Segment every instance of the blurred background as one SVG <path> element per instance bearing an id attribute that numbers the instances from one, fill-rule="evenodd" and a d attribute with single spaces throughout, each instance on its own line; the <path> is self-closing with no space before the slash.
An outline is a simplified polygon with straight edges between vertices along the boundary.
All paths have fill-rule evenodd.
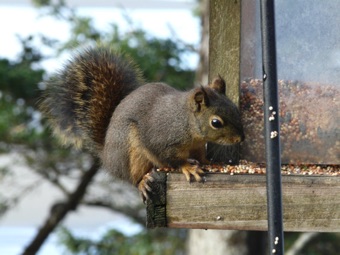
<path id="1" fill-rule="evenodd" d="M 44 120 L 37 108 L 40 91 L 44 89 L 43 80 L 48 78 L 61 67 L 73 50 L 100 42 L 108 43 L 113 47 L 130 55 L 141 68 L 147 81 L 163 81 L 181 90 L 207 83 L 208 41 L 208 0 L 202 0 L 83 0 L 0 0 L 1 39 L 0 46 L 0 255 L 29 254 L 26 247 L 34 247 L 42 255 L 71 254 L 233 254 L 241 255 L 266 254 L 266 233 L 262 232 L 167 229 L 145 230 L 145 208 L 135 188 L 113 178 L 100 168 L 89 181 L 84 176 L 90 171 L 96 170 L 94 160 L 89 154 L 60 146 L 45 126 Z M 307 240 L 290 254 L 336 254 L 340 249 L 337 234 L 286 233 L 286 249 L 294 246 L 303 237 Z M 71 207 L 66 205 L 71 195 L 86 181 L 86 195 Z M 55 228 L 50 226 L 54 218 L 62 210 L 67 212 Z M 251 75 L 257 76 L 256 65 Z"/>
<path id="2" fill-rule="evenodd" d="M 0 254 L 18 254 L 23 251 L 52 212 L 62 205 L 67 196 L 77 188 L 80 178 L 90 167 L 92 163 L 91 156 L 69 148 L 62 148 L 50 135 L 50 131 L 46 130 L 40 114 L 36 109 L 39 90 L 43 88 L 42 82 L 58 70 L 69 56 L 72 50 L 92 44 L 98 41 L 111 44 L 114 48 L 130 54 L 141 67 L 148 81 L 165 81 L 178 87 L 183 88 L 193 85 L 194 72 L 198 62 L 200 20 L 195 11 L 198 5 L 195 1 L 74 1 L 0 1 L 0 19 L 2 26 L 2 39 L 0 43 L 0 188 Z M 115 180 L 101 170 L 87 189 L 87 193 L 77 210 L 69 213 L 63 222 L 65 228 L 61 228 L 51 235 L 42 247 L 39 254 L 61 254 L 68 246 L 70 250 L 75 246 L 68 230 L 84 238 L 95 241 L 102 241 L 103 236 L 111 231 L 111 238 L 120 238 L 120 232 L 128 236 L 139 234 L 143 236 L 139 249 L 143 246 L 148 247 L 148 234 L 144 232 L 145 208 L 135 188 Z M 121 241 L 120 246 L 128 246 L 127 242 Z M 152 254 L 145 250 L 143 254 Z M 177 249 L 170 246 L 166 249 Z M 172 242 L 170 233 L 168 239 Z M 178 249 L 184 249 L 182 244 Z"/>

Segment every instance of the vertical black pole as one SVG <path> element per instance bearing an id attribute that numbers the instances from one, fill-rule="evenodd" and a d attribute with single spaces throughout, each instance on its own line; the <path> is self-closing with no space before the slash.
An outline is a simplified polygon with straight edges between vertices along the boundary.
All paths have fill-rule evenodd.
<path id="1" fill-rule="evenodd" d="M 281 163 L 279 120 L 279 110 L 277 80 L 276 57 L 275 25 L 274 0 L 261 0 L 261 22 L 263 66 L 264 101 L 265 145 L 266 143 L 267 194 L 268 229 L 269 254 L 280 255 L 284 253 L 283 246 L 284 242 L 283 237 L 282 203 L 281 180 Z"/>

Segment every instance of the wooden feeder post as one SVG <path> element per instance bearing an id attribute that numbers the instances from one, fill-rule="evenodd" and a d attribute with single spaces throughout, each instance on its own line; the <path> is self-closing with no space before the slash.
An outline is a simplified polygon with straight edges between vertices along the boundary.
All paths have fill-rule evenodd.
<path id="1" fill-rule="evenodd" d="M 210 5 L 209 50 L 209 80 L 211 80 L 219 75 L 221 75 L 226 81 L 227 88 L 226 95 L 237 105 L 239 105 L 240 92 L 240 88 L 239 84 L 240 80 L 240 56 L 241 14 L 241 1 L 210 0 Z M 223 146 L 209 143 L 207 150 L 207 158 L 211 161 L 238 164 L 239 158 L 239 145 Z"/>

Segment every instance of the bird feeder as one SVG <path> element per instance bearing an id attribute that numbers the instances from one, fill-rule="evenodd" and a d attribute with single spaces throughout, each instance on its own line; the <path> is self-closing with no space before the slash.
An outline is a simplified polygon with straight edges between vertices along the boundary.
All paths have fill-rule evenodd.
<path id="1" fill-rule="evenodd" d="M 280 133 L 281 143 L 281 152 L 282 194 L 283 231 L 300 231 L 337 232 L 340 228 L 340 141 L 339 137 L 340 111 L 340 37 L 340 16 L 336 14 L 340 7 L 338 1 L 297 1 L 275 0 L 276 50 L 278 97 L 278 108 L 264 105 L 264 81 L 270 74 L 264 73 L 262 55 L 260 11 L 260 1 L 247 0 L 237 1 L 210 0 L 210 37 L 209 52 L 210 56 L 209 77 L 213 78 L 220 74 L 227 82 L 229 97 L 240 106 L 246 138 L 240 147 L 233 148 L 238 152 L 236 158 L 241 159 L 237 165 L 217 164 L 202 166 L 207 172 L 203 183 L 188 183 L 182 173 L 158 171 L 154 174 L 155 180 L 152 184 L 153 192 L 147 206 L 147 227 L 254 230 L 268 230 L 267 195 L 266 174 L 271 170 L 266 162 L 265 136 L 270 135 L 269 139 L 275 139 Z M 268 122 L 279 121 L 280 129 L 265 131 L 264 118 Z M 231 159 L 226 154 L 226 163 Z"/>

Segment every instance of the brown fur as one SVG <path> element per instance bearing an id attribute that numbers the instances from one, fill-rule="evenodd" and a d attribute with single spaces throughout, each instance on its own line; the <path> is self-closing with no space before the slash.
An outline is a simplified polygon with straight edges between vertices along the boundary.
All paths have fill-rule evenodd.
<path id="1" fill-rule="evenodd" d="M 154 167 L 179 167 L 189 180 L 192 175 L 197 180 L 201 180 L 202 171 L 199 166 L 199 162 L 206 163 L 205 154 L 205 143 L 211 142 L 227 145 L 242 141 L 244 136 L 239 113 L 237 108 L 225 95 L 225 81 L 220 77 L 215 79 L 213 83 L 206 87 L 197 88 L 186 92 L 181 92 L 163 83 L 151 83 L 141 86 L 142 80 L 140 73 L 132 62 L 124 59 L 107 48 L 98 47 L 82 51 L 71 60 L 60 73 L 46 82 L 47 87 L 40 108 L 47 116 L 55 134 L 63 139 L 64 143 L 86 148 L 101 157 L 104 167 L 119 178 L 127 180 L 138 186 L 145 198 L 149 189 L 147 182 L 153 178 L 149 176 L 144 176 Z"/>
<path id="2" fill-rule="evenodd" d="M 136 127 L 133 124 L 129 133 L 129 159 L 130 177 L 132 184 L 136 185 L 142 180 L 143 176 L 149 172 L 154 165 L 160 165 L 156 158 L 149 152 L 147 150 L 140 140 L 140 136 Z"/>
<path id="3" fill-rule="evenodd" d="M 40 108 L 48 117 L 52 128 L 55 134 L 66 144 L 72 144 L 78 147 L 85 147 L 93 152 L 101 151 L 104 143 L 107 128 L 114 110 L 123 98 L 142 84 L 142 80 L 139 69 L 130 61 L 115 53 L 111 49 L 103 47 L 91 48 L 81 51 L 75 56 L 69 62 L 56 76 L 45 82 L 47 87 L 43 95 L 43 99 Z"/>

